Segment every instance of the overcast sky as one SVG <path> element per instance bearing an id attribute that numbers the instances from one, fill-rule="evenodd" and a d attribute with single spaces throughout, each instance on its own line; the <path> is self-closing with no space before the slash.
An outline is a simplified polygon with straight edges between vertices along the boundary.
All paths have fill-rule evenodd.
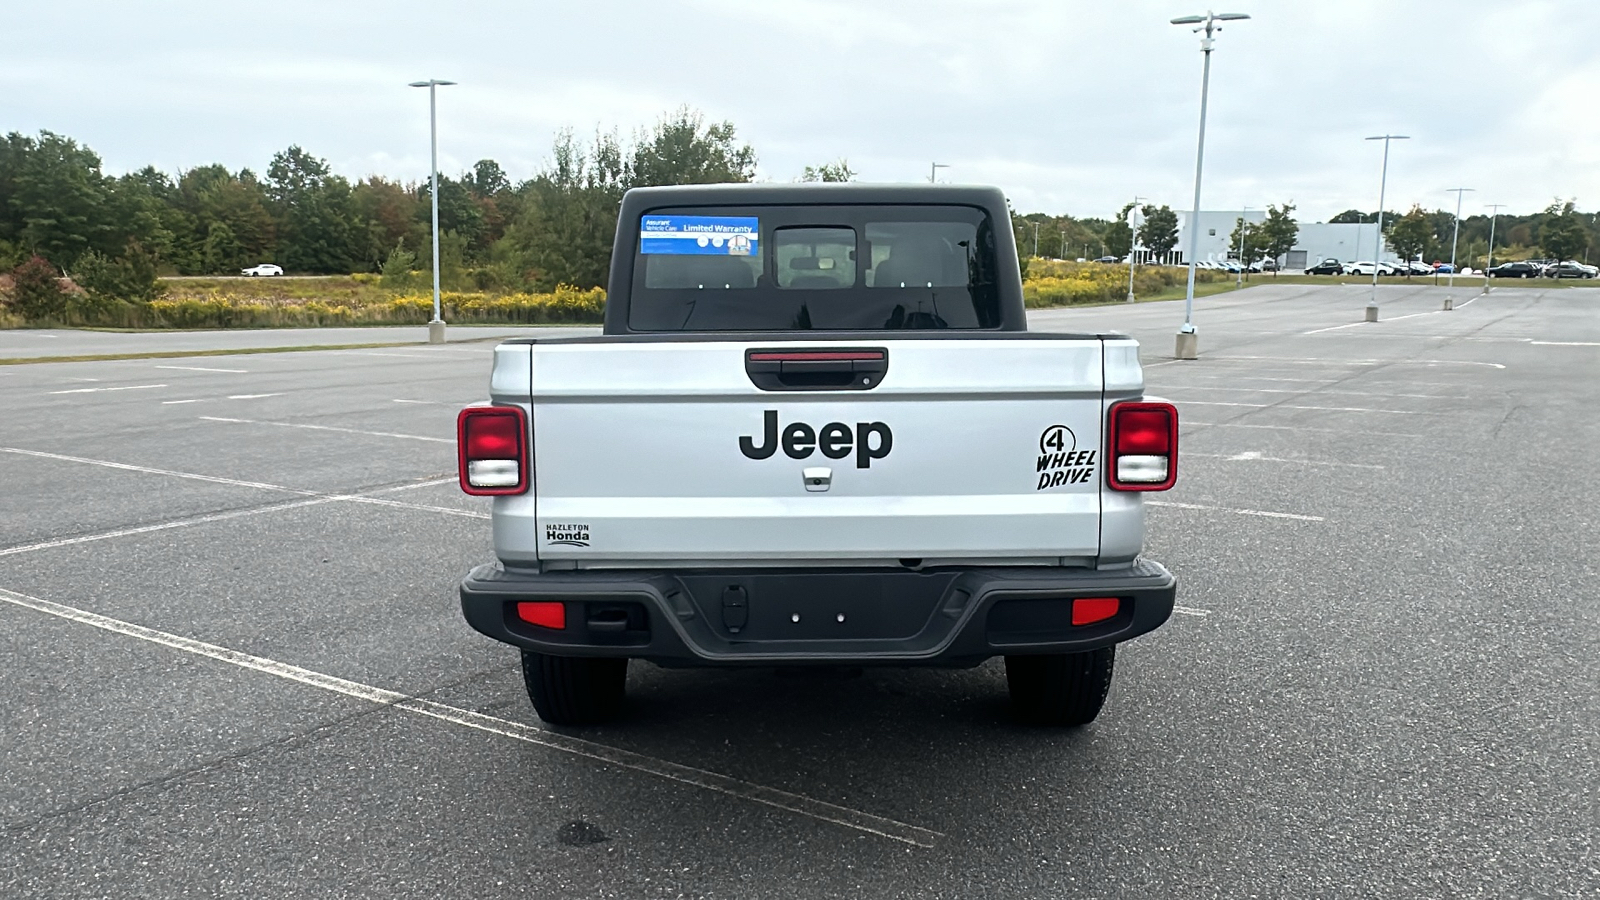
<path id="1" fill-rule="evenodd" d="M 1136 194 L 1182 209 L 1191 204 L 1202 57 L 1196 36 L 1168 19 L 1205 10 L 1197 0 L 1057 0 L 1034 2 L 855 0 L 709 0 L 380 3 L 208 0 L 98 2 L 6 0 L 7 39 L 0 55 L 0 130 L 61 132 L 91 146 L 113 174 L 152 164 L 169 172 L 214 162 L 262 171 L 273 152 L 298 143 L 353 179 L 374 173 L 409 180 L 427 177 L 427 93 L 404 85 L 434 76 L 462 83 L 440 91 L 441 170 L 452 174 L 490 156 L 519 181 L 544 164 L 555 129 L 620 129 L 624 136 L 683 103 L 732 123 L 759 154 L 761 178 L 789 182 L 807 166 L 846 156 L 863 181 L 925 180 L 931 160 L 950 164 L 940 180 L 998 184 L 1019 210 L 1108 217 Z M 1447 187 L 1469 186 L 1464 215 L 1497 201 L 1525 213 L 1567 196 L 1591 211 L 1600 201 L 1600 4 L 1586 0 L 1239 0 L 1253 20 L 1226 25 L 1214 53 L 1203 206 L 1214 210 L 1295 201 L 1306 221 L 1377 205 L 1381 144 L 1361 139 L 1387 131 L 1411 135 L 1391 155 L 1388 208 L 1451 207 Z"/>

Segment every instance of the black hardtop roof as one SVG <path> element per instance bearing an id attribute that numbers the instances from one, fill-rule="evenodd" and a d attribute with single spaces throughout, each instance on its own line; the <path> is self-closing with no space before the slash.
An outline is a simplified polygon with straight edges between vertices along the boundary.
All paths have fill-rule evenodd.
<path id="1" fill-rule="evenodd" d="M 942 204 L 975 206 L 989 210 L 991 214 L 1004 217 L 1007 209 L 1004 194 L 998 187 L 976 185 L 836 183 L 722 184 L 650 187 L 630 189 L 623 199 L 623 211 L 637 214 L 652 208 L 675 206 L 763 205 L 810 205 Z"/>

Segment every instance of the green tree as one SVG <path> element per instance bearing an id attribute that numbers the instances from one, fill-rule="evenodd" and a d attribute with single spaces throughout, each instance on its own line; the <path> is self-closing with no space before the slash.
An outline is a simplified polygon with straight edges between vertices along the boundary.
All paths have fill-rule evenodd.
<path id="1" fill-rule="evenodd" d="M 1293 215 L 1296 208 L 1293 203 L 1285 203 L 1280 206 L 1268 205 L 1265 219 L 1260 225 L 1261 245 L 1267 256 L 1279 262 L 1280 266 L 1284 257 L 1293 249 L 1298 237 L 1298 225 Z"/>
<path id="2" fill-rule="evenodd" d="M 1178 217 L 1166 204 L 1158 208 L 1152 205 L 1145 205 L 1142 210 L 1143 220 L 1138 231 L 1138 241 L 1156 258 L 1164 257 L 1176 246 L 1178 239 Z"/>
<path id="3" fill-rule="evenodd" d="M 1545 210 L 1545 218 L 1538 228 L 1539 245 L 1545 254 L 1559 261 L 1575 259 L 1589 247 L 1590 236 L 1572 202 L 1557 201 Z"/>
<path id="4" fill-rule="evenodd" d="M 332 174 L 326 161 L 312 156 L 296 145 L 273 156 L 268 168 L 267 191 L 279 217 L 279 256 L 286 268 L 318 273 L 346 273 L 352 270 L 355 247 L 350 185 L 346 180 Z"/>
<path id="5" fill-rule="evenodd" d="M 1242 216 L 1236 219 L 1236 226 L 1230 236 L 1229 243 L 1230 251 L 1239 254 L 1239 263 L 1247 267 L 1259 259 L 1263 251 L 1262 241 L 1263 237 L 1262 230 L 1259 224 L 1246 221 Z"/>
<path id="6" fill-rule="evenodd" d="M 1421 255 L 1434 237 L 1433 225 L 1427 213 L 1418 205 L 1395 222 L 1388 235 L 1389 244 L 1403 260 L 1410 261 Z M 1405 274 L 1409 277 L 1410 273 L 1408 268 Z"/>
<path id="7" fill-rule="evenodd" d="M 628 187 L 641 186 L 749 182 L 755 177 L 756 155 L 752 147 L 737 144 L 734 126 L 728 122 L 706 125 L 702 113 L 685 106 L 662 118 L 649 132 L 639 135 L 633 150 L 627 181 Z"/>
<path id="8" fill-rule="evenodd" d="M 37 140 L 15 133 L 7 136 L 0 195 L 5 208 L 0 211 L 0 238 L 14 239 L 21 246 L 57 264 L 70 267 L 80 255 L 93 248 L 110 249 L 118 243 L 107 211 L 110 203 L 110 182 L 101 172 L 99 156 L 73 140 L 42 130 Z"/>
<path id="9" fill-rule="evenodd" d="M 849 182 L 854 180 L 857 173 L 850 168 L 847 159 L 841 158 L 835 162 L 825 163 L 817 167 L 805 166 L 800 180 L 804 182 Z"/>
<path id="10" fill-rule="evenodd" d="M 46 260 L 36 254 L 12 272 L 13 285 L 12 290 L 13 305 L 17 312 L 29 321 L 45 321 L 59 318 L 66 309 L 67 295 L 60 282 L 60 273 Z"/>
<path id="11" fill-rule="evenodd" d="M 1129 203 L 1122 208 L 1117 217 L 1106 224 L 1101 236 L 1101 240 L 1108 254 L 1121 258 L 1126 256 L 1131 252 L 1133 241 L 1133 231 L 1128 222 L 1129 216 L 1135 204 Z"/>

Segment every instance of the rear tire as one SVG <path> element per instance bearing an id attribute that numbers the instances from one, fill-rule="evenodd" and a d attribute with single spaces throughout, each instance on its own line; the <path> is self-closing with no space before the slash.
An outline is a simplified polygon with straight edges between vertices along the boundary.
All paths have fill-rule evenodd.
<path id="1" fill-rule="evenodd" d="M 1086 652 L 1039 656 L 1009 656 L 1005 657 L 1007 681 L 1013 706 L 1019 717 L 1030 723 L 1047 725 L 1080 726 L 1093 721 L 1101 711 L 1113 676 L 1115 648 L 1111 646 Z"/>
<path id="2" fill-rule="evenodd" d="M 616 716 L 623 706 L 628 659 L 623 658 L 562 657 L 522 650 L 522 662 L 525 684 L 532 703 L 541 720 L 553 725 L 588 725 L 603 722 Z"/>

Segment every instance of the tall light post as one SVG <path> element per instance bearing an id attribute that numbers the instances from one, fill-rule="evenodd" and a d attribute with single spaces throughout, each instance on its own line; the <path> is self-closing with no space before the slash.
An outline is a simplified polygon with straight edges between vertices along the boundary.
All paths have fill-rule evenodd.
<path id="1" fill-rule="evenodd" d="M 1452 242 L 1451 265 L 1452 270 L 1448 277 L 1447 288 L 1453 289 L 1453 278 L 1455 273 L 1457 260 L 1457 244 L 1459 236 L 1460 216 L 1462 198 L 1465 192 L 1471 192 L 1476 189 L 1462 187 L 1449 189 L 1445 192 L 1455 192 L 1458 196 L 1458 201 L 1455 216 Z"/>
<path id="2" fill-rule="evenodd" d="M 1486 206 L 1491 209 L 1491 232 L 1489 238 L 1487 263 L 1485 267 L 1483 293 L 1488 294 L 1490 290 L 1490 278 L 1489 269 L 1493 267 L 1492 258 L 1493 246 L 1498 209 L 1502 208 L 1505 204 L 1490 204 Z"/>
<path id="3" fill-rule="evenodd" d="M 1139 204 L 1144 198 L 1136 196 L 1130 210 L 1129 283 L 1129 287 L 1126 302 L 1135 302 L 1134 285 L 1134 278 L 1135 252 L 1137 244 L 1137 226 L 1139 211 Z"/>
<path id="4" fill-rule="evenodd" d="M 1209 11 L 1203 16 L 1188 16 L 1172 19 L 1171 25 L 1198 25 L 1194 32 L 1205 32 L 1200 44 L 1204 58 L 1193 211 L 1189 222 L 1190 240 L 1185 307 L 1185 322 L 1176 337 L 1175 357 L 1179 359 L 1196 359 L 1198 351 L 1198 337 L 1192 321 L 1192 315 L 1198 247 L 1199 219 L 1207 105 L 1208 101 L 1209 71 L 1214 41 L 1214 33 L 1221 30 L 1219 22 L 1249 19 L 1249 15 L 1240 13 L 1215 13 Z"/>
<path id="5" fill-rule="evenodd" d="M 1033 229 L 1033 257 L 1038 258 L 1038 246 L 1039 226 L 1039 222 L 1031 222 Z"/>
<path id="6" fill-rule="evenodd" d="M 438 177 L 437 148 L 436 93 L 437 86 L 449 86 L 457 83 L 448 80 L 431 79 L 424 81 L 409 83 L 411 87 L 420 88 L 425 87 L 429 90 L 430 110 L 430 176 L 432 247 L 433 317 L 429 324 L 429 343 L 443 343 L 445 339 L 445 324 L 441 316 L 439 258 Z"/>
<path id="7" fill-rule="evenodd" d="M 932 161 L 930 171 L 930 183 L 936 183 L 937 171 L 942 168 L 950 168 L 950 164 L 942 164 Z"/>
<path id="8" fill-rule="evenodd" d="M 1384 140 L 1384 150 L 1382 170 L 1380 182 L 1380 203 L 1378 208 L 1371 298 L 1366 309 L 1365 321 L 1370 322 L 1377 322 L 1379 309 L 1377 302 L 1378 268 L 1381 256 L 1383 215 L 1386 198 L 1386 179 L 1389 145 L 1391 141 L 1409 139 L 1409 136 L 1385 134 L 1380 136 L 1369 136 L 1366 140 Z"/>
<path id="9" fill-rule="evenodd" d="M 1236 289 L 1242 288 L 1243 273 L 1246 265 L 1243 254 L 1247 212 L 1249 208 L 1245 205 L 1242 209 L 1240 220 L 1237 259 L 1241 271 L 1237 272 Z"/>

